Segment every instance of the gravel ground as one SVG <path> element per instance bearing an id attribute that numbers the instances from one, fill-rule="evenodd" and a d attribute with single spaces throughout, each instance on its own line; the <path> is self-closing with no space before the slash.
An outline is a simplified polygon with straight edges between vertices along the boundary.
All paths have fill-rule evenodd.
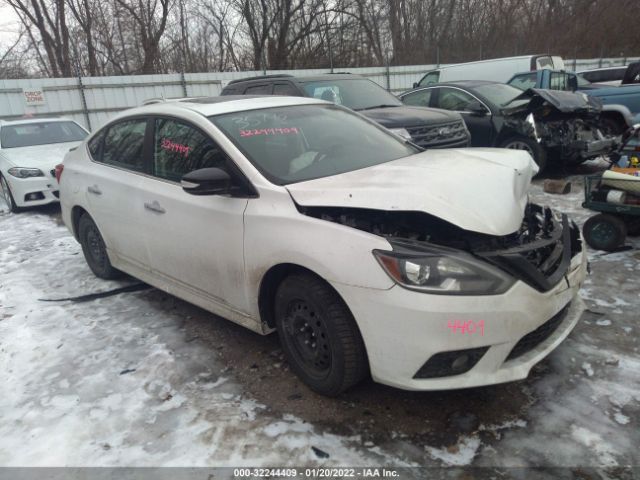
<path id="1" fill-rule="evenodd" d="M 609 254 L 589 250 L 592 272 L 581 293 L 589 309 L 568 339 L 533 370 L 527 380 L 497 386 L 445 392 L 406 392 L 367 382 L 333 400 L 313 394 L 289 371 L 275 336 L 262 337 L 153 288 L 81 302 L 42 302 L 135 284 L 133 278 L 111 283 L 94 278 L 86 265 L 79 246 L 60 223 L 58 207 L 52 206 L 13 215 L 0 213 L 0 382 L 4 386 L 0 401 L 0 466 L 315 466 L 562 467 L 570 476 L 593 467 L 595 478 L 633 478 L 633 473 L 623 467 L 640 466 L 640 374 L 638 307 L 640 303 L 640 240 L 629 240 L 630 250 Z M 541 180 L 531 185 L 531 199 L 569 213 L 580 225 L 591 214 L 580 206 L 583 194 L 580 177 L 574 176 L 570 195 L 544 195 Z"/>

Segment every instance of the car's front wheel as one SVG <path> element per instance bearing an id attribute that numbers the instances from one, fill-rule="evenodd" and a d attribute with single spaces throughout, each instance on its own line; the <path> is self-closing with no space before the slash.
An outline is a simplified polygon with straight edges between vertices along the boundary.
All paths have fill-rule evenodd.
<path id="1" fill-rule="evenodd" d="M 0 194 L 1 195 L 8 208 L 9 212 L 15 213 L 19 211 L 19 209 L 16 204 L 10 189 L 8 183 L 4 177 L 0 173 Z"/>
<path id="2" fill-rule="evenodd" d="M 284 352 L 292 370 L 313 390 L 324 395 L 335 396 L 362 380 L 368 374 L 368 365 L 365 348 L 360 332 L 350 311 L 338 294 L 325 282 L 312 274 L 298 273 L 285 278 L 277 290 L 275 301 L 276 326 Z"/>
<path id="3" fill-rule="evenodd" d="M 107 254 L 107 250 L 101 234 L 92 218 L 86 213 L 80 217 L 78 224 L 78 236 L 87 264 L 95 275 L 100 278 L 107 279 L 115 279 L 122 275 L 120 271 L 114 268 L 111 264 Z"/>
<path id="4" fill-rule="evenodd" d="M 539 167 L 539 173 L 542 173 L 546 167 L 547 161 L 547 155 L 545 149 L 534 139 L 521 136 L 515 136 L 502 141 L 499 147 L 510 149 L 523 150 L 528 152 Z"/>

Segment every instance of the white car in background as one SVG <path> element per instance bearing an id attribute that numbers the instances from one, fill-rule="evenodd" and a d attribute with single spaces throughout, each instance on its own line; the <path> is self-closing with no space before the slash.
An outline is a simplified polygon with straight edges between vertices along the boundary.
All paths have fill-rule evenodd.
<path id="1" fill-rule="evenodd" d="M 59 118 L 42 118 L 40 119 L 25 119 L 9 121 L 0 121 L 0 195 L 11 211 L 16 212 L 21 208 L 46 204 L 58 201 L 58 186 L 55 176 L 55 166 L 61 163 L 66 153 L 72 148 L 77 146 L 89 133 L 75 121 Z"/>
<path id="2" fill-rule="evenodd" d="M 528 202 L 528 187 L 537 167 L 527 152 L 502 149 L 457 149 L 424 151 L 353 111 L 309 97 L 222 97 L 151 104 L 122 113 L 66 156 L 60 176 L 62 219 L 81 244 L 88 265 L 98 277 L 112 278 L 122 271 L 264 335 L 276 330 L 291 368 L 312 390 L 334 396 L 370 374 L 376 381 L 404 389 L 421 390 L 463 388 L 521 379 L 568 335 L 580 317 L 584 306 L 577 294 L 586 272 L 586 258 L 577 226 L 566 217 Z"/>

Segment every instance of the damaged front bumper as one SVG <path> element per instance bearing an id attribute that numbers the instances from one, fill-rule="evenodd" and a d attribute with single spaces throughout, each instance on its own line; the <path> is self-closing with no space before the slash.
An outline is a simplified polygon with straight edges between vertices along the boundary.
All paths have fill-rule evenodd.
<path id="1" fill-rule="evenodd" d="M 565 216 L 556 220 L 548 209 L 530 206 L 523 229 L 508 240 L 513 244 L 502 248 L 472 253 L 507 271 L 519 280 L 504 294 L 485 296 L 459 296 L 437 295 L 412 291 L 396 285 L 385 292 L 332 282 L 350 307 L 360 327 L 367 350 L 373 379 L 378 382 L 409 390 L 431 390 L 464 388 L 505 382 L 525 378 L 532 367 L 560 344 L 578 322 L 584 308 L 578 292 L 586 274 L 587 260 L 577 228 Z M 457 329 L 456 325 L 473 325 L 473 329 Z M 459 368 L 465 361 L 467 367 Z"/>

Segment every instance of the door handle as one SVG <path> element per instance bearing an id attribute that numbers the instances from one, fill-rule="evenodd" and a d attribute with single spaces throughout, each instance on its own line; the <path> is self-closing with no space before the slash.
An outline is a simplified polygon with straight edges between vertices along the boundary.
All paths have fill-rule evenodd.
<path id="1" fill-rule="evenodd" d="M 93 185 L 88 187 L 87 190 L 89 193 L 97 195 L 101 195 L 102 193 L 102 192 L 97 185 Z"/>
<path id="2" fill-rule="evenodd" d="M 152 211 L 156 213 L 164 214 L 166 211 L 159 203 L 159 202 L 155 200 L 152 202 L 145 202 L 144 205 L 145 209 Z"/>

